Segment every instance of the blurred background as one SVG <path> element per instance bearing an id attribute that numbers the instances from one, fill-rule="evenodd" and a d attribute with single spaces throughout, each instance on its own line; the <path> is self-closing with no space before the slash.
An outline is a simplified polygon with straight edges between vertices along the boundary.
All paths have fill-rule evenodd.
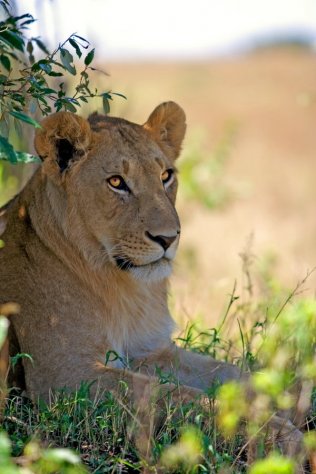
<path id="1" fill-rule="evenodd" d="M 20 0 L 14 5 L 19 14 L 29 12 L 39 19 L 29 35 L 40 35 L 51 50 L 75 31 L 86 38 L 95 46 L 98 66 L 110 75 L 95 74 L 92 78 L 99 89 L 123 93 L 128 99 L 116 98 L 111 105 L 111 113 L 142 124 L 156 105 L 165 100 L 174 100 L 183 107 L 187 115 L 188 131 L 179 163 L 180 181 L 178 208 L 182 224 L 182 236 L 170 292 L 173 310 L 180 323 L 197 318 L 208 326 L 217 323 L 223 315 L 235 283 L 237 295 L 242 296 L 243 292 L 263 292 L 270 288 L 276 293 L 281 289 L 292 289 L 316 264 L 316 6 L 315 0 L 180 0 L 152 2 L 144 0 L 90 0 L 84 3 L 73 0 Z M 30 164 L 18 175 L 11 167 L 0 164 L 0 205 L 20 188 L 31 172 Z M 314 295 L 316 279 L 312 274 L 305 285 L 307 294 Z M 101 103 L 93 101 L 82 112 L 83 116 L 101 107 Z"/>

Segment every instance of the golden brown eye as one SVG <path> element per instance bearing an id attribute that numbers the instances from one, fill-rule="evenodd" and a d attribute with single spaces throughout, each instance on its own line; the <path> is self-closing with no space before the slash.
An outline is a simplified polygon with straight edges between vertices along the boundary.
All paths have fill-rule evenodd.
<path id="1" fill-rule="evenodd" d="M 171 180 L 173 176 L 173 171 L 172 169 L 168 169 L 164 171 L 161 176 L 161 179 L 164 185 L 168 184 Z"/>
<path id="2" fill-rule="evenodd" d="M 113 176 L 111 177 L 107 180 L 110 186 L 116 190 L 129 191 L 129 189 L 124 180 L 122 177 L 117 175 L 118 176 Z"/>
<path id="3" fill-rule="evenodd" d="M 121 184 L 121 179 L 117 176 L 115 176 L 109 179 L 109 183 L 114 187 L 115 187 L 115 188 L 120 186 Z"/>

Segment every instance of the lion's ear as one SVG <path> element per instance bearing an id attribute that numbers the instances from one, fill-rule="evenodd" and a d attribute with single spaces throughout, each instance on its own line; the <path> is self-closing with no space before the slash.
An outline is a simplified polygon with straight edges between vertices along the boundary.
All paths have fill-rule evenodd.
<path id="1" fill-rule="evenodd" d="M 176 159 L 179 155 L 181 150 L 181 146 L 186 130 L 186 118 L 183 110 L 177 103 L 170 101 L 161 104 L 155 108 L 144 125 L 144 128 L 148 130 L 167 156 L 172 159 Z"/>
<path id="2" fill-rule="evenodd" d="M 56 162 L 61 172 L 65 171 L 70 165 L 72 161 L 76 161 L 86 154 L 91 140 L 91 130 L 88 121 L 75 114 L 68 112 L 57 112 L 44 119 L 41 124 L 42 128 L 37 130 L 34 143 L 36 151 L 42 160 L 48 160 Z"/>

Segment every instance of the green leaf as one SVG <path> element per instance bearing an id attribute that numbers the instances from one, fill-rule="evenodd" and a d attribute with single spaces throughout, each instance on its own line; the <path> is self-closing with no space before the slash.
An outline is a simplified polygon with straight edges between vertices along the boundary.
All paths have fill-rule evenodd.
<path id="1" fill-rule="evenodd" d="M 55 107 L 57 112 L 58 112 L 62 109 L 63 105 L 62 101 L 61 99 L 57 99 L 54 104 Z"/>
<path id="2" fill-rule="evenodd" d="M 36 81 L 35 77 L 29 77 L 28 80 L 32 86 L 33 87 L 37 90 L 40 91 L 42 91 L 42 85 L 46 85 L 45 79 L 44 81 L 42 77 L 37 76 L 37 80 Z M 33 65 L 32 68 L 33 70 Z M 38 69 L 39 71 L 39 68 Z"/>
<path id="3" fill-rule="evenodd" d="M 42 161 L 37 157 L 28 153 L 15 151 L 13 147 L 6 138 L 0 135 L 0 160 L 8 161 L 12 164 L 23 163 L 39 163 Z"/>
<path id="4" fill-rule="evenodd" d="M 109 100 L 113 100 L 110 92 L 106 92 L 101 94 L 100 95 L 108 99 Z"/>
<path id="5" fill-rule="evenodd" d="M 25 104 L 25 96 L 23 94 L 19 93 L 13 93 L 11 97 L 11 100 L 17 102 L 21 105 L 24 106 Z"/>
<path id="6" fill-rule="evenodd" d="M 65 101 L 63 104 L 66 110 L 67 110 L 74 113 L 76 112 L 76 107 L 70 102 Z"/>
<path id="7" fill-rule="evenodd" d="M 59 84 L 59 88 L 60 90 L 58 92 L 58 98 L 61 98 L 65 96 L 66 94 L 64 90 L 64 84 L 63 82 Z"/>
<path id="8" fill-rule="evenodd" d="M 73 57 L 66 48 L 61 48 L 60 51 L 60 58 L 62 63 L 66 70 L 72 74 L 72 75 L 76 75 L 76 70 L 72 63 L 73 63 Z"/>
<path id="9" fill-rule="evenodd" d="M 7 139 L 2 136 L 0 136 L 0 159 L 9 161 L 10 162 L 14 164 L 17 163 L 17 158 L 14 149 Z"/>
<path id="10" fill-rule="evenodd" d="M 10 7 L 8 0 L 1 0 L 0 3 L 0 5 L 4 10 L 7 15 L 10 15 L 9 7 Z"/>
<path id="11" fill-rule="evenodd" d="M 8 138 L 9 132 L 9 127 L 10 129 L 9 122 L 9 118 L 7 113 L 4 113 L 4 114 L 0 122 L 0 136 L 5 137 L 3 138 Z"/>
<path id="12" fill-rule="evenodd" d="M 12 365 L 13 369 L 14 368 L 19 360 L 25 358 L 25 359 L 29 359 L 32 363 L 33 365 L 33 359 L 30 354 L 26 353 L 18 353 L 11 357 L 10 356 L 10 361 Z"/>
<path id="13" fill-rule="evenodd" d="M 1 468 L 5 468 L 6 472 L 9 474 L 15 473 L 18 472 L 13 470 L 13 466 L 11 463 L 10 457 L 11 449 L 11 444 L 9 439 L 6 433 L 2 431 L 1 433 L 0 431 L 0 452 Z M 4 469 L 1 471 L 4 472 Z"/>
<path id="14" fill-rule="evenodd" d="M 110 111 L 110 106 L 109 101 L 106 95 L 104 95 L 102 96 L 103 110 L 105 114 L 108 114 Z"/>
<path id="15" fill-rule="evenodd" d="M 248 474 L 264 474 L 268 473 L 279 474 L 294 474 L 295 470 L 294 461 L 288 458 L 279 455 L 274 452 L 264 459 L 261 459 L 255 462 L 251 467 Z"/>
<path id="16" fill-rule="evenodd" d="M 80 36 L 75 34 L 76 35 L 72 35 L 73 38 L 77 38 L 84 42 L 86 44 L 81 45 L 82 47 L 86 49 L 88 48 L 90 44 L 89 41 L 84 38 Z"/>
<path id="17" fill-rule="evenodd" d="M 50 74 L 52 70 L 52 66 L 50 65 L 48 60 L 39 60 L 37 64 L 39 68 L 48 74 Z"/>
<path id="18" fill-rule="evenodd" d="M 24 41 L 22 37 L 16 33 L 13 32 L 9 30 L 5 30 L 5 31 L 0 32 L 0 42 L 3 41 L 13 49 L 17 49 L 22 52 L 24 52 Z"/>
<path id="19" fill-rule="evenodd" d="M 108 362 L 113 362 L 121 359 L 119 355 L 115 351 L 111 350 L 110 350 L 108 351 L 107 351 L 105 360 L 104 365 L 107 366 Z"/>
<path id="20" fill-rule="evenodd" d="M 31 54 L 32 54 L 34 49 L 33 46 L 32 42 L 30 41 L 29 40 L 27 44 L 27 48 L 26 48 L 28 53 Z"/>
<path id="21" fill-rule="evenodd" d="M 55 449 L 51 449 L 43 451 L 43 458 L 46 460 L 52 461 L 70 463 L 68 464 L 75 465 L 80 464 L 80 460 L 79 456 L 68 449 L 64 448 L 53 448 Z"/>
<path id="22" fill-rule="evenodd" d="M 48 73 L 48 75 L 54 77 L 58 77 L 63 76 L 63 74 L 59 72 L 51 71 L 52 72 Z"/>
<path id="23" fill-rule="evenodd" d="M 33 40 L 37 45 L 45 54 L 49 55 L 49 52 L 44 43 L 38 38 L 33 38 Z"/>
<path id="24" fill-rule="evenodd" d="M 120 93 L 112 92 L 110 93 L 113 95 L 114 95 L 124 98 L 126 101 L 127 99 L 128 98 L 124 95 Z"/>
<path id="25" fill-rule="evenodd" d="M 70 37 L 69 42 L 73 47 L 75 50 L 78 57 L 79 59 L 82 55 L 82 53 L 80 49 L 80 48 L 76 42 L 76 41 L 71 38 Z"/>
<path id="26" fill-rule="evenodd" d="M 51 88 L 43 88 L 42 91 L 46 94 L 57 94 L 57 91 Z"/>
<path id="27" fill-rule="evenodd" d="M 27 115 L 21 112 L 13 111 L 8 112 L 14 117 L 29 124 L 34 126 L 36 128 L 41 128 L 41 125 L 36 121 Z"/>
<path id="28" fill-rule="evenodd" d="M 35 22 L 37 21 L 30 15 L 27 15 L 31 17 L 32 18 L 21 23 L 21 27 L 25 27 L 25 26 Z"/>
<path id="29" fill-rule="evenodd" d="M 25 18 L 32 19 L 34 21 L 35 21 L 32 15 L 28 13 L 18 16 L 15 16 L 11 18 L 10 17 L 11 23 L 15 23 Z M 20 24 L 23 25 L 23 24 L 24 23 Z"/>
<path id="30" fill-rule="evenodd" d="M 2 54 L 0 57 L 0 61 L 1 63 L 7 71 L 10 71 L 11 67 L 10 59 L 6 56 Z"/>
<path id="31" fill-rule="evenodd" d="M 41 163 L 41 159 L 38 157 L 25 152 L 15 152 L 17 160 L 17 163 L 26 163 L 24 164 L 33 163 Z"/>
<path id="32" fill-rule="evenodd" d="M 84 63 L 87 67 L 92 62 L 94 57 L 95 49 L 92 49 L 87 55 L 84 60 Z"/>

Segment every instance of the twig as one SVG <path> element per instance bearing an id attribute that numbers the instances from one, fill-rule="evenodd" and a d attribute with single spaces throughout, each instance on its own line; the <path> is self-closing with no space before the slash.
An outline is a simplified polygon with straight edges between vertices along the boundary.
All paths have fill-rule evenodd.
<path id="1" fill-rule="evenodd" d="M 288 304 L 291 299 L 298 294 L 299 294 L 298 291 L 305 283 L 310 276 L 316 271 L 316 267 L 315 266 L 312 270 L 308 271 L 307 272 L 305 276 L 302 280 L 298 282 L 296 286 L 288 296 L 282 305 L 280 309 L 276 315 L 273 322 L 274 324 L 278 318 L 287 304 Z"/>

